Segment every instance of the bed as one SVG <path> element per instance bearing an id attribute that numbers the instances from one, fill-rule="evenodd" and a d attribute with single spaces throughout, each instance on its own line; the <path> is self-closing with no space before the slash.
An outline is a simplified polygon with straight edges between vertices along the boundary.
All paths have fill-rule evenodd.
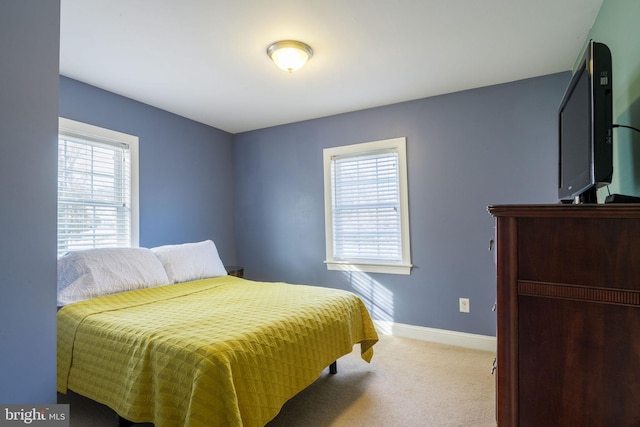
<path id="1" fill-rule="evenodd" d="M 252 281 L 228 275 L 207 241 L 207 256 L 201 256 L 202 264 L 181 245 L 157 250 L 136 249 L 97 251 L 100 256 L 90 260 L 94 270 L 75 259 L 59 261 L 58 299 L 61 306 L 58 312 L 58 392 L 65 393 L 70 390 L 111 407 L 124 419 L 134 422 L 152 422 L 156 426 L 262 426 L 276 416 L 285 402 L 317 379 L 324 369 L 359 343 L 362 358 L 369 363 L 378 337 L 366 307 L 357 296 L 347 291 L 311 286 Z M 166 274 L 166 279 L 155 264 L 153 275 L 143 270 L 156 259 Z M 108 290 L 91 290 L 109 281 Z M 216 271 L 201 271 L 209 268 L 213 257 Z M 83 251 L 82 255 L 94 256 L 96 251 Z M 134 279 L 121 280 L 123 272 Z M 67 297 L 71 293 L 80 293 L 80 297 Z"/>

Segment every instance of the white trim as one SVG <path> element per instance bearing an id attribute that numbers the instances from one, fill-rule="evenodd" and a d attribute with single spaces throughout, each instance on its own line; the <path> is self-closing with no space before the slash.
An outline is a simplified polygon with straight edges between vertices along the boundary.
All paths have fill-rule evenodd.
<path id="1" fill-rule="evenodd" d="M 411 271 L 412 265 L 393 264 L 371 264 L 351 262 L 325 261 L 328 270 L 339 271 L 349 271 L 373 273 L 384 273 L 391 274 L 410 275 Z"/>
<path id="2" fill-rule="evenodd" d="M 410 275 L 412 270 L 409 221 L 408 188 L 406 149 L 406 136 L 384 140 L 327 148 L 323 149 L 324 185 L 326 257 L 324 261 L 328 270 L 349 271 L 357 271 L 375 273 L 385 273 Z M 398 152 L 400 204 L 401 217 L 400 224 L 401 229 L 402 261 L 397 264 L 390 264 L 370 262 L 361 263 L 356 261 L 338 261 L 334 259 L 333 248 L 333 227 L 331 169 L 331 161 L 334 156 L 355 155 L 382 150 L 391 150 Z"/>
<path id="3" fill-rule="evenodd" d="M 92 137 L 113 142 L 124 143 L 129 146 L 131 167 L 130 174 L 131 183 L 130 188 L 131 241 L 130 243 L 132 247 L 139 247 L 139 138 L 136 136 L 109 129 L 104 128 L 65 118 L 59 116 L 59 126 L 58 133 L 81 137 Z"/>
<path id="4" fill-rule="evenodd" d="M 373 320 L 377 331 L 381 334 L 432 342 L 485 351 L 496 353 L 497 343 L 496 337 L 448 330 L 439 329 L 410 325 L 387 321 L 377 320 Z"/>

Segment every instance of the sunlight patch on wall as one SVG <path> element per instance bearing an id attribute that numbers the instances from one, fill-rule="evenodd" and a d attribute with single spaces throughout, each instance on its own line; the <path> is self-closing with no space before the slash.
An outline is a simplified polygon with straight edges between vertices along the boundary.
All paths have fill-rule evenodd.
<path id="1" fill-rule="evenodd" d="M 388 322 L 390 325 L 394 319 L 394 308 L 393 293 L 366 273 L 362 272 L 353 271 L 344 273 L 345 277 L 359 297 L 363 300 L 373 319 Z M 389 334 L 392 332 L 390 331 L 379 331 L 385 334 Z"/>

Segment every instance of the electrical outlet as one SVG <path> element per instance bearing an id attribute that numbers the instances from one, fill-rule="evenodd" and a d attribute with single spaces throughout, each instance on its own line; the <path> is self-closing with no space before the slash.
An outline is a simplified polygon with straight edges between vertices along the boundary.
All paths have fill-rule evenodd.
<path id="1" fill-rule="evenodd" d="M 465 313 L 470 313 L 470 303 L 468 298 L 459 298 L 459 311 Z"/>

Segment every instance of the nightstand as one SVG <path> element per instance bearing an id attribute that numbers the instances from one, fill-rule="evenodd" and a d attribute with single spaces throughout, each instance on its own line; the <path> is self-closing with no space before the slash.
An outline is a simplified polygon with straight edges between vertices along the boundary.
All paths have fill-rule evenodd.
<path id="1" fill-rule="evenodd" d="M 226 272 L 227 270 L 228 275 L 233 276 L 240 277 L 238 278 L 243 278 L 244 274 L 244 268 L 241 266 L 225 266 Z"/>

